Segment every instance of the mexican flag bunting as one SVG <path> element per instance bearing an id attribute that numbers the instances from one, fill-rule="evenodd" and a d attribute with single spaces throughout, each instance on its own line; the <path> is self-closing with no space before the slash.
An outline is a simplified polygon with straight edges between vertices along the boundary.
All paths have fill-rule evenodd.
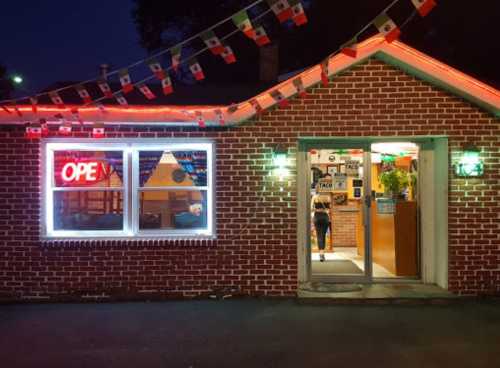
<path id="1" fill-rule="evenodd" d="M 221 55 L 226 63 L 229 64 L 231 64 L 236 62 L 236 58 L 234 53 L 231 47 L 227 45 L 224 48 L 224 50 Z"/>
<path id="2" fill-rule="evenodd" d="M 329 60 L 327 57 L 327 59 L 323 61 L 320 65 L 321 69 L 321 81 L 323 86 L 327 86 L 329 83 Z"/>
<path id="3" fill-rule="evenodd" d="M 218 55 L 222 54 L 224 50 L 224 46 L 222 44 L 220 40 L 215 33 L 211 30 L 210 30 L 200 35 L 202 39 L 206 45 L 214 55 Z"/>
<path id="4" fill-rule="evenodd" d="M 189 68 L 195 79 L 199 81 L 204 79 L 205 77 L 202 69 L 200 65 L 196 59 L 194 58 L 189 61 Z"/>
<path id="5" fill-rule="evenodd" d="M 3 110 L 7 113 L 10 114 L 12 113 L 6 106 L 2 105 L 0 105 Z"/>
<path id="6" fill-rule="evenodd" d="M 268 3 L 270 7 L 281 23 L 282 23 L 293 17 L 292 7 L 291 9 L 290 5 L 287 0 L 267 0 Z"/>
<path id="7" fill-rule="evenodd" d="M 57 92 L 53 91 L 48 93 L 51 100 L 56 106 L 60 108 L 64 108 L 64 103 L 63 101 Z"/>
<path id="8" fill-rule="evenodd" d="M 106 98 L 112 98 L 113 96 L 113 94 L 109 85 L 106 80 L 102 79 L 99 79 L 97 82 L 98 85 L 102 93 L 103 93 Z"/>
<path id="9" fill-rule="evenodd" d="M 436 6 L 436 2 L 433 0 L 412 0 L 412 2 L 421 16 L 424 17 Z"/>
<path id="10" fill-rule="evenodd" d="M 42 132 L 41 125 L 38 123 L 30 123 L 26 128 L 25 137 L 28 139 L 38 139 L 42 137 Z"/>
<path id="11" fill-rule="evenodd" d="M 126 68 L 119 71 L 119 77 L 120 83 L 122 87 L 123 93 L 127 94 L 128 93 L 132 91 L 134 87 L 133 86 L 128 70 Z"/>
<path id="12" fill-rule="evenodd" d="M 59 119 L 63 122 L 62 123 L 59 127 L 59 134 L 66 136 L 70 135 L 72 131 L 72 126 L 71 122 L 67 121 L 63 118 L 64 119 Z"/>
<path id="13" fill-rule="evenodd" d="M 270 43 L 270 39 L 269 39 L 265 30 L 263 26 L 260 26 L 255 29 L 255 35 L 254 40 L 257 44 L 260 47 Z"/>
<path id="14" fill-rule="evenodd" d="M 251 22 L 245 9 L 233 15 L 232 19 L 237 28 L 241 31 L 249 38 L 254 39 L 255 37 L 255 32 Z"/>
<path id="15" fill-rule="evenodd" d="M 80 122 L 78 123 L 83 124 L 83 120 L 80 116 L 78 108 L 74 107 L 73 106 L 70 110 L 73 118 L 74 120 Z"/>
<path id="16" fill-rule="evenodd" d="M 146 84 L 142 83 L 138 86 L 138 87 L 141 93 L 143 93 L 145 97 L 149 100 L 156 98 L 156 97 L 154 94 Z"/>
<path id="17" fill-rule="evenodd" d="M 239 108 L 238 104 L 234 103 L 232 104 L 227 108 L 227 112 L 228 114 L 232 114 L 236 112 Z"/>
<path id="18" fill-rule="evenodd" d="M 278 90 L 275 90 L 270 93 L 270 94 L 273 99 L 278 103 L 279 107 L 284 108 L 290 105 L 288 101 L 282 93 Z"/>
<path id="19" fill-rule="evenodd" d="M 353 38 L 341 46 L 341 52 L 346 55 L 351 57 L 354 58 L 357 56 L 357 39 L 355 38 Z"/>
<path id="20" fill-rule="evenodd" d="M 153 58 L 147 61 L 147 63 L 150 69 L 156 77 L 158 79 L 161 81 L 162 80 L 165 78 L 165 72 L 161 65 L 159 61 Z"/>
<path id="21" fill-rule="evenodd" d="M 383 13 L 374 20 L 374 24 L 382 34 L 384 34 L 386 41 L 390 43 L 397 39 L 401 33 L 397 26 L 387 14 Z"/>
<path id="22" fill-rule="evenodd" d="M 225 123 L 225 121 L 223 113 L 221 109 L 217 109 L 213 112 L 215 112 L 216 118 L 219 124 L 219 125 L 223 126 Z"/>
<path id="23" fill-rule="evenodd" d="M 171 61 L 172 67 L 176 72 L 178 71 L 178 67 L 180 63 L 181 59 L 181 46 L 176 46 L 170 49 L 171 56 Z"/>
<path id="24" fill-rule="evenodd" d="M 29 97 L 30 102 L 32 107 L 32 111 L 35 115 L 37 112 L 37 107 L 38 101 L 37 97 Z"/>
<path id="25" fill-rule="evenodd" d="M 47 137 L 49 134 L 49 130 L 47 122 L 45 118 L 40 118 L 39 121 L 41 128 L 42 137 Z"/>
<path id="26" fill-rule="evenodd" d="M 104 123 L 100 122 L 97 122 L 93 124 L 92 133 L 92 137 L 97 139 L 102 138 L 105 136 L 105 130 Z"/>
<path id="27" fill-rule="evenodd" d="M 302 98 L 306 96 L 307 94 L 307 93 L 304 87 L 303 82 L 301 77 L 298 77 L 294 79 L 293 82 L 294 85 L 297 90 L 298 95 Z"/>
<path id="28" fill-rule="evenodd" d="M 90 104 L 92 101 L 91 97 L 86 88 L 82 85 L 77 85 L 75 88 L 77 91 L 80 97 L 81 97 L 85 104 Z"/>
<path id="29" fill-rule="evenodd" d="M 255 111 L 257 115 L 260 115 L 263 111 L 263 109 L 255 97 L 248 102 L 251 104 Z"/>
<path id="30" fill-rule="evenodd" d="M 124 96 L 120 93 L 116 93 L 115 97 L 117 101 L 120 105 L 127 106 L 128 104 L 128 103 Z"/>
<path id="31" fill-rule="evenodd" d="M 198 124 L 200 128 L 204 128 L 206 127 L 205 120 L 204 120 L 202 112 L 198 111 L 195 112 Z"/>
<path id="32" fill-rule="evenodd" d="M 173 91 L 173 87 L 171 79 L 167 74 L 164 79 L 162 81 L 162 87 L 164 95 L 168 95 L 172 93 Z"/>
<path id="33" fill-rule="evenodd" d="M 302 5 L 301 0 L 289 0 L 289 2 L 292 8 L 293 20 L 295 24 L 295 25 L 300 26 L 307 23 L 308 20 Z"/>

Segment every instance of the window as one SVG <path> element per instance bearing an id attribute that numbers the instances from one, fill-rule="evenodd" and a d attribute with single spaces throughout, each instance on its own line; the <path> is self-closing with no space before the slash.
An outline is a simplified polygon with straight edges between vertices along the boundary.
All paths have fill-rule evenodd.
<path id="1" fill-rule="evenodd" d="M 112 141 L 63 143 L 57 140 L 46 140 L 44 152 L 44 232 L 47 237 L 203 237 L 214 235 L 213 192 L 213 143 L 205 141 L 195 143 L 172 141 L 165 142 L 137 140 L 133 141 Z"/>

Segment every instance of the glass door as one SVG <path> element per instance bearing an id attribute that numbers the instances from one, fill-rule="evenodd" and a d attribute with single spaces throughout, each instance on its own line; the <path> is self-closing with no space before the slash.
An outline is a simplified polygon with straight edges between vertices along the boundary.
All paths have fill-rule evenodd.
<path id="1" fill-rule="evenodd" d="M 371 193 L 371 179 L 370 144 L 327 144 L 315 146 L 308 147 L 307 159 L 310 175 L 308 182 L 308 194 L 309 212 L 307 229 L 309 260 L 309 265 L 311 280 L 321 281 L 354 282 L 370 281 L 372 276 L 371 250 L 370 208 L 372 204 Z"/>

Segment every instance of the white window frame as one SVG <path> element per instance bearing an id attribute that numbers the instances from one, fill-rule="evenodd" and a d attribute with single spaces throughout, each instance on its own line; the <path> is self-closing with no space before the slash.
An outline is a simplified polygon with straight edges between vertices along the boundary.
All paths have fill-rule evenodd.
<path id="1" fill-rule="evenodd" d="M 97 140 L 83 139 L 78 140 L 44 139 L 42 143 L 42 158 L 41 162 L 42 184 L 42 214 L 41 219 L 42 237 L 47 239 L 76 238 L 124 238 L 128 239 L 147 238 L 187 238 L 191 239 L 196 238 L 211 239 L 215 238 L 215 205 L 214 201 L 215 189 L 215 164 L 214 159 L 215 145 L 213 141 L 206 139 L 101 139 Z M 70 230 L 54 230 L 53 215 L 53 191 L 64 191 L 77 190 L 73 188 L 54 188 L 53 184 L 54 170 L 54 151 L 65 151 L 69 150 L 94 151 L 123 151 L 123 231 L 115 230 L 76 231 Z M 160 151 L 162 150 L 201 150 L 207 152 L 207 187 L 180 187 L 175 186 L 147 188 L 148 191 L 159 190 L 198 190 L 207 192 L 207 229 L 139 229 L 139 151 Z M 120 189 L 109 187 L 111 188 L 86 188 L 85 190 L 99 190 L 112 191 Z"/>

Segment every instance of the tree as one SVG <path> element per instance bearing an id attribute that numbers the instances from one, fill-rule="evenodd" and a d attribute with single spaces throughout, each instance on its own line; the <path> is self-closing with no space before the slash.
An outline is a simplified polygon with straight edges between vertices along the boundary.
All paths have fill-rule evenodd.
<path id="1" fill-rule="evenodd" d="M 0 64 L 0 100 L 9 99 L 14 90 L 14 86 L 12 82 L 8 76 L 6 67 Z"/>

